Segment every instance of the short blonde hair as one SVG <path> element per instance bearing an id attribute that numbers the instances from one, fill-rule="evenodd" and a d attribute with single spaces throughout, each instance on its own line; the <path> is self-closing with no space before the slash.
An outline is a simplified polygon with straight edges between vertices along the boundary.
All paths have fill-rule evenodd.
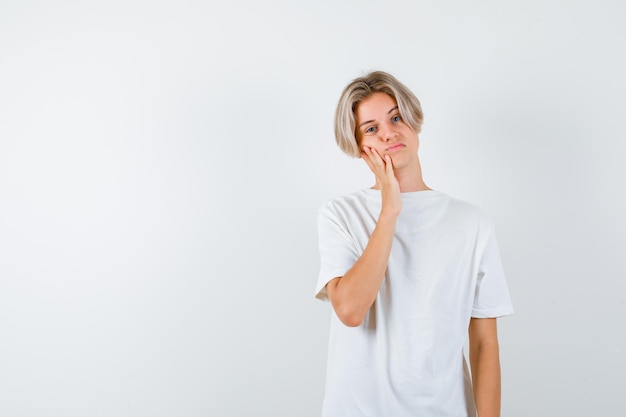
<path id="1" fill-rule="evenodd" d="M 342 93 L 336 110 L 334 128 L 336 141 L 341 150 L 350 156 L 359 157 L 361 153 L 356 132 L 355 112 L 359 103 L 374 93 L 379 92 L 387 94 L 396 101 L 400 115 L 405 123 L 414 130 L 416 134 L 420 132 L 423 119 L 423 115 L 420 102 L 414 94 L 403 84 L 390 74 L 380 71 L 375 71 L 353 80 L 346 86 Z"/>

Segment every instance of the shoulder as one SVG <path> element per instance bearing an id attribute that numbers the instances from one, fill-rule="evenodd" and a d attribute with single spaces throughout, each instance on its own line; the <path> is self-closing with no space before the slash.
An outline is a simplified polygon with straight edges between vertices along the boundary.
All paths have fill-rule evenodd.
<path id="1" fill-rule="evenodd" d="M 475 227 L 479 233 L 488 233 L 493 227 L 493 223 L 491 218 L 484 209 L 473 203 L 464 200 L 449 196 L 449 212 L 451 216 L 454 216 L 464 223 L 469 226 Z"/>
<path id="2" fill-rule="evenodd" d="M 367 193 L 365 190 L 359 190 L 352 193 L 333 198 L 324 203 L 318 210 L 318 215 L 336 215 L 347 212 L 359 211 L 371 204 L 375 203 Z"/>

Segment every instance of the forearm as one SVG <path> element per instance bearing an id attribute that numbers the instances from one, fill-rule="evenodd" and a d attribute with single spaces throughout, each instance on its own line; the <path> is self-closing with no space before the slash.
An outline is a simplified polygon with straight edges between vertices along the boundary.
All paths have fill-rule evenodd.
<path id="1" fill-rule="evenodd" d="M 374 230 L 362 255 L 348 272 L 344 276 L 328 283 L 328 290 L 333 307 L 337 315 L 343 323 L 349 326 L 358 326 L 375 300 L 383 279 L 386 269 L 391 249 L 397 215 L 393 214 L 381 213 Z"/>
<path id="2" fill-rule="evenodd" d="M 478 417 L 500 417 L 501 391 L 501 379 L 499 355 L 499 347 L 497 341 L 483 343 L 473 348 L 470 343 L 470 363 L 472 371 L 473 390 L 478 413 Z"/>

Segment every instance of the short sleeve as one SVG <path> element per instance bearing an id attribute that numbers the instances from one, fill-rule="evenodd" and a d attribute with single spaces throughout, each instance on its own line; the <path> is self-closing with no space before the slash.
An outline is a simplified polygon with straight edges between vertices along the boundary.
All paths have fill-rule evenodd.
<path id="1" fill-rule="evenodd" d="M 323 301 L 327 301 L 326 284 L 333 279 L 342 276 L 355 264 L 359 257 L 354 240 L 349 233 L 346 226 L 327 205 L 318 210 L 318 229 L 320 260 L 320 269 L 317 283 L 315 291 L 315 297 Z"/>
<path id="2" fill-rule="evenodd" d="M 496 239 L 493 224 L 489 222 L 486 240 L 480 258 L 472 312 L 471 316 L 475 318 L 492 318 L 510 315 L 514 312 L 504 272 Z"/>

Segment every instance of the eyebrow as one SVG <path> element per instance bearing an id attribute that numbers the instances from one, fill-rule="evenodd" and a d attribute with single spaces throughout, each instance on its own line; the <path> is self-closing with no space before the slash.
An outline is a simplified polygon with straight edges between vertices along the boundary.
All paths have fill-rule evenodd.
<path id="1" fill-rule="evenodd" d="M 374 120 L 367 120 L 369 121 L 365 121 L 360 124 L 359 123 L 359 128 L 364 125 L 376 121 Z M 395 111 L 396 110 L 398 110 L 398 106 L 395 106 L 395 107 L 390 110 L 389 110 L 387 114 L 389 114 Z"/>

